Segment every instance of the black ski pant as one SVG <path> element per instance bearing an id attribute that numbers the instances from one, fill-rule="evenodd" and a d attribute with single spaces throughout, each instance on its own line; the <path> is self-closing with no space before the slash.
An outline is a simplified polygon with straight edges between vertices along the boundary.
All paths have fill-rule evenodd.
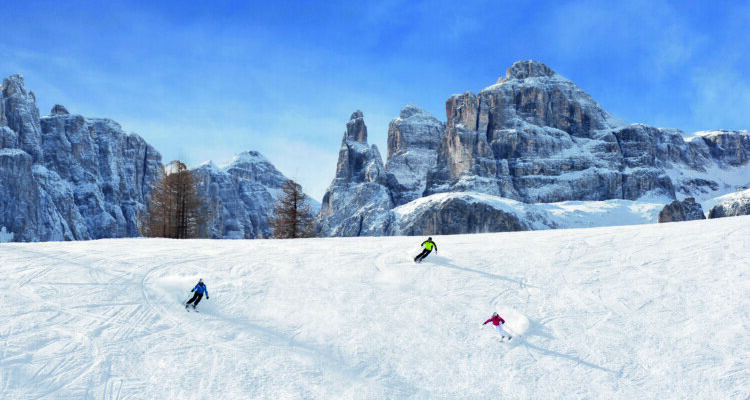
<path id="1" fill-rule="evenodd" d="M 193 303 L 193 307 L 197 306 L 197 305 L 201 300 L 203 296 L 204 295 L 196 292 L 192 298 L 186 303 L 186 306 L 192 303 Z"/>
<path id="2" fill-rule="evenodd" d="M 431 250 L 427 249 L 424 249 L 420 254 L 415 257 L 414 261 L 417 262 L 421 262 L 427 255 L 431 253 Z"/>

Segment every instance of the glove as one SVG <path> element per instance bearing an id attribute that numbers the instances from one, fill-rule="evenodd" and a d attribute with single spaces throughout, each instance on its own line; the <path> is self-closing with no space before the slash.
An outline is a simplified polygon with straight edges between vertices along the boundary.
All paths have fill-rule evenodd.
<path id="1" fill-rule="evenodd" d="M 206 296 L 207 301 L 209 298 L 209 296 Z"/>
<path id="2" fill-rule="evenodd" d="M 193 290 L 190 291 L 191 293 L 195 291 Z"/>

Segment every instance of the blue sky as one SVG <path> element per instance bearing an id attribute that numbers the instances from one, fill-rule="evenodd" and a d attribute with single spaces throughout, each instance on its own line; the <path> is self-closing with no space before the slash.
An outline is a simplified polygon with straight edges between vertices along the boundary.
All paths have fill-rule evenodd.
<path id="1" fill-rule="evenodd" d="M 220 165 L 241 151 L 259 150 L 286 175 L 299 181 L 308 193 L 319 200 L 332 179 L 345 125 L 354 109 L 363 110 L 370 140 L 385 158 L 387 126 L 405 104 L 415 103 L 445 121 L 445 100 L 452 94 L 479 90 L 494 83 L 515 60 L 536 59 L 578 84 L 611 113 L 625 120 L 692 132 L 709 129 L 750 129 L 750 3 L 737 1 L 516 1 L 302 1 L 237 1 L 168 1 L 28 1 L 3 4 L 3 39 L 0 43 L 0 76 L 23 72 L 28 90 L 34 90 L 41 113 L 46 115 L 54 104 L 63 104 L 71 113 L 115 119 L 128 132 L 137 132 L 160 151 L 166 161 L 178 158 L 193 166 L 210 158 Z"/>

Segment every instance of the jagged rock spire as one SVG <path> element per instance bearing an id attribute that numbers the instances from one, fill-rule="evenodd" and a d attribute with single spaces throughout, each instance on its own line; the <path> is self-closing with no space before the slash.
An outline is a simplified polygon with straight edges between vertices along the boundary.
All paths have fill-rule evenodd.
<path id="1" fill-rule="evenodd" d="M 390 221 L 382 218 L 383 213 L 387 213 L 393 206 L 390 194 L 385 184 L 386 175 L 381 156 L 376 146 L 367 144 L 367 130 L 362 112 L 358 110 L 351 115 L 340 149 L 335 178 L 324 195 L 319 216 L 319 220 L 323 234 L 335 236 L 355 236 L 384 234 Z"/>
<path id="2" fill-rule="evenodd" d="M 346 125 L 346 134 L 344 140 L 354 141 L 366 144 L 367 142 L 367 128 L 364 122 L 364 117 L 362 111 L 356 110 L 350 117 L 349 121 Z"/>

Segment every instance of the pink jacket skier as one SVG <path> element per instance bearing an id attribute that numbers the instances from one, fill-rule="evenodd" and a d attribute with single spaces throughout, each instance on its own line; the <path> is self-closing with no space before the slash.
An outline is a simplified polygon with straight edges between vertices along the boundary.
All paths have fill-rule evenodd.
<path id="1" fill-rule="evenodd" d="M 506 320 L 502 319 L 495 311 L 492 316 L 492 317 L 485 321 L 483 325 L 485 325 L 491 321 L 498 331 L 501 336 L 501 339 L 503 339 L 507 336 L 508 340 L 512 340 L 512 336 L 506 331 L 502 327 Z"/>

